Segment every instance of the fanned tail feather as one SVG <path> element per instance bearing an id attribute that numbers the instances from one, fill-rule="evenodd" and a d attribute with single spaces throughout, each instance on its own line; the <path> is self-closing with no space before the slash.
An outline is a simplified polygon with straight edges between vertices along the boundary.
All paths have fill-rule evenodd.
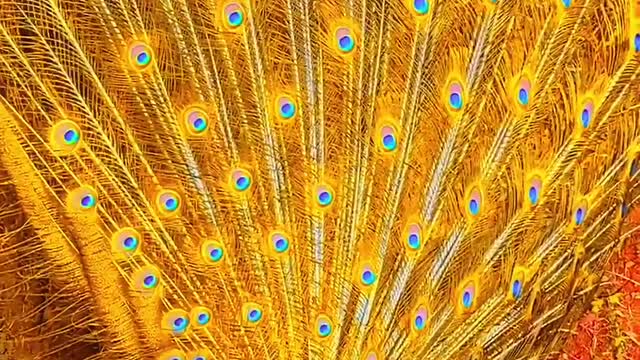
<path id="1" fill-rule="evenodd" d="M 0 0 L 0 264 L 4 265 L 0 278 L 0 335 L 11 337 L 10 358 L 65 358 L 65 354 L 88 359 L 459 359 L 533 359 L 552 355 L 599 289 L 605 265 L 635 230 L 624 221 L 640 197 L 640 4 L 634 0 L 526 1 L 330 0 L 159 0 Z"/>

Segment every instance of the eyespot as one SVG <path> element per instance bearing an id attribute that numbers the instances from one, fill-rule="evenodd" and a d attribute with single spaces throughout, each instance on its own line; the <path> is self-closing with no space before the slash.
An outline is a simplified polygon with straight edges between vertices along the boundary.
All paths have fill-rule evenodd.
<path id="1" fill-rule="evenodd" d="M 449 88 L 448 94 L 449 92 L 448 98 L 449 106 L 452 111 L 456 111 L 461 110 L 464 104 L 463 93 L 463 88 L 460 82 L 454 81 L 449 84 L 448 90 Z"/>
<path id="2" fill-rule="evenodd" d="M 230 178 L 231 185 L 233 189 L 237 192 L 241 193 L 246 191 L 251 188 L 252 183 L 252 179 L 250 173 L 243 169 L 239 168 L 232 171 Z"/>
<path id="3" fill-rule="evenodd" d="M 183 334 L 189 326 L 189 319 L 185 312 L 181 310 L 173 310 L 165 316 L 165 326 L 168 326 L 171 331 L 176 335 Z"/>
<path id="4" fill-rule="evenodd" d="M 205 110 L 197 106 L 191 106 L 184 111 L 183 120 L 185 124 L 186 129 L 189 135 L 194 136 L 201 135 L 205 133 L 208 129 L 209 125 L 209 119 L 208 115 Z"/>
<path id="5" fill-rule="evenodd" d="M 297 112 L 297 108 L 296 104 L 292 98 L 286 95 L 278 97 L 276 103 L 277 113 L 280 120 L 286 121 L 290 121 L 295 118 Z"/>
<path id="6" fill-rule="evenodd" d="M 126 256 L 130 256 L 134 255 L 138 251 L 141 239 L 139 232 L 134 229 L 129 227 L 126 227 L 119 230 L 112 235 L 112 249 L 114 252 L 122 254 Z"/>
<path id="7" fill-rule="evenodd" d="M 540 196 L 542 189 L 542 181 L 540 177 L 538 176 L 534 176 L 530 179 L 529 183 L 529 187 L 528 194 L 529 202 L 531 206 L 535 206 L 539 203 Z"/>
<path id="8" fill-rule="evenodd" d="M 329 185 L 325 184 L 321 184 L 316 187 L 315 191 L 316 203 L 320 208 L 326 208 L 332 205 L 334 198 L 334 194 L 333 190 Z"/>
<path id="9" fill-rule="evenodd" d="M 248 314 L 248 320 L 251 322 L 256 322 L 260 320 L 262 316 L 261 310 L 257 309 L 252 309 Z"/>
<path id="10" fill-rule="evenodd" d="M 360 280 L 363 286 L 370 286 L 374 284 L 375 283 L 377 279 L 377 275 L 373 268 L 369 265 L 364 265 L 361 270 L 360 275 Z"/>
<path id="11" fill-rule="evenodd" d="M 244 11 L 241 5 L 235 2 L 229 4 L 224 7 L 224 13 L 225 23 L 228 28 L 239 28 L 244 22 Z"/>
<path id="12" fill-rule="evenodd" d="M 397 132 L 395 126 L 388 124 L 381 126 L 380 133 L 380 138 L 379 142 L 381 149 L 385 152 L 394 152 L 397 148 Z"/>
<path id="13" fill-rule="evenodd" d="M 246 324 L 251 325 L 256 325 L 260 323 L 263 319 L 263 310 L 261 306 L 257 304 L 253 303 L 247 303 L 243 305 L 243 318 Z"/>
<path id="14" fill-rule="evenodd" d="M 174 215 L 178 213 L 181 207 L 181 199 L 179 195 L 176 191 L 164 189 L 157 194 L 156 199 L 156 205 L 161 216 L 165 217 Z"/>
<path id="15" fill-rule="evenodd" d="M 529 105 L 530 100 L 531 84 L 527 77 L 522 77 L 519 82 L 519 84 L 517 90 L 517 96 L 518 102 L 521 106 L 526 107 Z"/>
<path id="16" fill-rule="evenodd" d="M 288 235 L 280 231 L 276 231 L 271 233 L 269 237 L 272 248 L 277 254 L 282 254 L 286 253 L 289 249 L 290 243 L 289 245 L 289 240 Z"/>
<path id="17" fill-rule="evenodd" d="M 159 356 L 159 360 L 185 360 L 186 358 L 186 354 L 182 351 L 180 350 L 174 349 L 163 353 Z"/>
<path id="18" fill-rule="evenodd" d="M 461 313 L 469 312 L 474 310 L 476 306 L 478 290 L 477 289 L 477 280 L 473 279 L 462 281 L 462 285 L 459 289 L 457 295 L 458 296 L 457 303 L 458 312 Z"/>
<path id="19" fill-rule="evenodd" d="M 515 301 L 520 300 L 523 294 L 524 285 L 526 280 L 526 269 L 520 267 L 516 267 L 513 272 L 511 282 L 510 281 L 509 298 Z"/>
<path id="20" fill-rule="evenodd" d="M 482 195 L 479 188 L 474 187 L 470 192 L 467 198 L 467 212 L 473 217 L 477 216 L 481 213 L 483 203 L 482 199 Z"/>
<path id="21" fill-rule="evenodd" d="M 513 281 L 512 286 L 512 297 L 515 299 L 519 299 L 522 295 L 522 281 L 518 279 L 517 279 Z"/>
<path id="22" fill-rule="evenodd" d="M 316 323 L 316 330 L 318 337 L 322 338 L 326 338 L 332 335 L 333 331 L 333 324 L 331 320 L 328 316 L 324 315 L 320 315 L 317 320 Z"/>
<path id="23" fill-rule="evenodd" d="M 75 122 L 68 120 L 62 120 L 53 125 L 50 132 L 50 145 L 53 151 L 60 154 L 69 154 L 73 152 L 78 148 L 82 138 L 82 134 L 79 127 Z"/>
<path id="24" fill-rule="evenodd" d="M 413 6 L 414 10 L 417 15 L 427 15 L 430 9 L 430 4 L 428 0 L 413 0 Z"/>
<path id="25" fill-rule="evenodd" d="M 201 350 L 189 354 L 187 358 L 190 360 L 209 360 L 209 356 L 205 354 L 208 352 Z"/>
<path id="26" fill-rule="evenodd" d="M 191 312 L 190 318 L 193 319 L 193 325 L 198 328 L 205 327 L 209 325 L 212 315 L 211 310 L 205 307 L 195 307 Z"/>
<path id="27" fill-rule="evenodd" d="M 136 290 L 149 294 L 153 293 L 160 283 L 160 274 L 159 270 L 155 266 L 148 265 L 140 268 L 141 269 L 136 270 L 133 276 L 133 285 Z"/>
<path id="28" fill-rule="evenodd" d="M 465 309 L 469 309 L 473 305 L 474 297 L 473 299 L 474 293 L 473 288 L 468 288 L 463 294 L 462 303 Z"/>
<path id="29" fill-rule="evenodd" d="M 586 219 L 587 215 L 588 207 L 587 201 L 583 199 L 583 200 L 579 202 L 574 211 L 574 221 L 575 225 L 579 226 L 583 224 Z"/>
<path id="30" fill-rule="evenodd" d="M 588 102 L 584 107 L 581 114 L 580 115 L 580 121 L 582 121 L 582 127 L 586 129 L 587 128 L 588 128 L 591 123 L 591 119 L 593 115 L 593 102 Z"/>
<path id="31" fill-rule="evenodd" d="M 412 330 L 417 333 L 422 332 L 426 327 L 429 319 L 428 312 L 427 308 L 425 306 L 421 306 L 414 310 L 412 320 Z"/>
<path id="32" fill-rule="evenodd" d="M 420 250 L 422 246 L 422 229 L 420 225 L 416 223 L 410 223 L 406 228 L 404 237 L 405 241 L 405 245 L 408 249 L 413 251 Z"/>
<path id="33" fill-rule="evenodd" d="M 186 332 L 190 325 L 190 320 L 187 312 L 183 310 L 179 309 L 173 309 L 164 315 L 162 322 L 163 328 L 170 331 L 175 335 L 180 335 Z"/>
<path id="34" fill-rule="evenodd" d="M 561 0 L 561 2 L 564 7 L 565 8 L 569 8 L 571 6 L 573 1 L 571 0 Z"/>
<path id="35" fill-rule="evenodd" d="M 640 33 L 636 33 L 634 37 L 634 48 L 635 52 L 640 52 Z"/>
<path id="36" fill-rule="evenodd" d="M 150 46 L 146 43 L 142 41 L 136 41 L 130 45 L 128 53 L 129 55 L 129 60 L 134 69 L 141 71 L 147 69 L 151 65 L 153 57 L 153 52 Z"/>
<path id="37" fill-rule="evenodd" d="M 341 53 L 345 54 L 349 54 L 354 50 L 356 43 L 353 33 L 351 29 L 347 27 L 339 27 L 335 32 L 335 37 L 338 49 Z"/>
<path id="38" fill-rule="evenodd" d="M 70 211 L 75 212 L 85 212 L 94 210 L 97 204 L 98 199 L 96 191 L 92 187 L 84 185 L 77 188 L 69 193 L 67 199 L 67 206 Z"/>
<path id="39" fill-rule="evenodd" d="M 215 241 L 207 241 L 202 244 L 201 249 L 201 254 L 202 258 L 206 264 L 213 265 L 219 264 L 223 258 L 225 253 L 224 247 L 223 247 L 222 243 Z"/>

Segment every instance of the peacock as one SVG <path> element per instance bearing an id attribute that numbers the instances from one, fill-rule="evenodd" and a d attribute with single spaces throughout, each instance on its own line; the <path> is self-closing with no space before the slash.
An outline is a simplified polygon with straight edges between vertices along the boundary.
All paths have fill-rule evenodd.
<path id="1" fill-rule="evenodd" d="M 70 359 L 104 360 L 317 359 L 381 360 L 388 359 L 545 359 L 557 356 L 573 326 L 598 294 L 607 261 L 619 251 L 634 231 L 626 219 L 640 195 L 640 1 L 631 0 L 0 0 L 0 358 L 21 360 Z"/>

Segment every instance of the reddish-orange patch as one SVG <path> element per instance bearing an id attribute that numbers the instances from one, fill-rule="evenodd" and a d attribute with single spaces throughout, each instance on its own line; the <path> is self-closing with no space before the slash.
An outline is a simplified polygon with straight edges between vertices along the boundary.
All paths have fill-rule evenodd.
<path id="1" fill-rule="evenodd" d="M 559 359 L 579 360 L 622 359 L 640 359 L 640 233 L 628 243 L 621 253 L 611 260 L 607 274 L 607 282 L 603 288 L 603 296 L 597 300 L 595 308 L 586 314 L 582 320 L 578 323 L 573 335 L 569 339 L 567 344 Z M 635 210 L 630 219 L 631 226 L 640 225 L 640 210 Z"/>

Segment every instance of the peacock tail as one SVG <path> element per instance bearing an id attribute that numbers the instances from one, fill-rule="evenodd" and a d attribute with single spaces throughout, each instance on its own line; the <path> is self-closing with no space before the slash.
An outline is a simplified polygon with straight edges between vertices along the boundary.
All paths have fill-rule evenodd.
<path id="1" fill-rule="evenodd" d="M 542 359 L 555 355 L 597 292 L 608 260 L 634 232 L 624 219 L 640 194 L 640 0 L 505 0 L 0 0 L 0 355 L 7 359 L 132 359 L 189 360 L 226 359 Z"/>

